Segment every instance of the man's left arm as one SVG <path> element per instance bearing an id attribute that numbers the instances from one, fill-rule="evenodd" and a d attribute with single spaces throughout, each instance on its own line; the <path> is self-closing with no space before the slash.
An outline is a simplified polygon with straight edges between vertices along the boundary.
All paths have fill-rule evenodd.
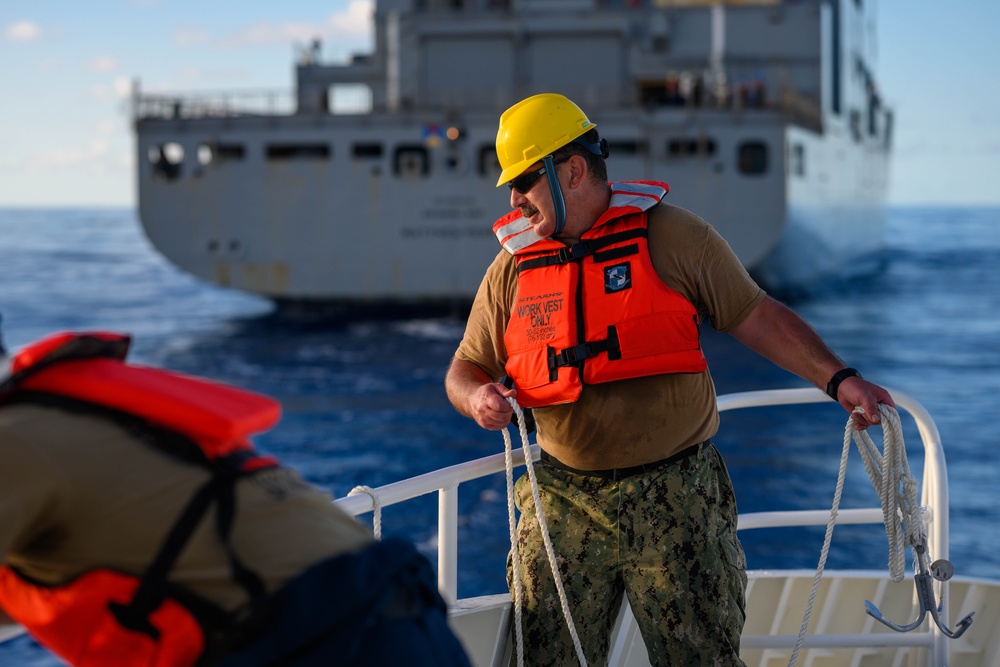
<path id="1" fill-rule="evenodd" d="M 846 365 L 826 344 L 815 330 L 796 313 L 771 297 L 765 297 L 744 320 L 729 332 L 747 347 L 784 369 L 797 375 L 825 391 L 831 378 Z M 854 376 L 842 380 L 837 391 L 837 400 L 852 416 L 859 430 L 880 422 L 879 403 L 896 407 L 890 395 L 883 387 Z M 862 406 L 864 414 L 853 413 L 855 406 Z"/>

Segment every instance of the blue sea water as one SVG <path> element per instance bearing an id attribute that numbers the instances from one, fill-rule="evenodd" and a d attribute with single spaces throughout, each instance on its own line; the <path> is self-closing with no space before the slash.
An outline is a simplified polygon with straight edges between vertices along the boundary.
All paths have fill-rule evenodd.
<path id="1" fill-rule="evenodd" d="M 284 408 L 283 422 L 256 442 L 338 498 L 358 484 L 376 486 L 503 450 L 501 435 L 483 431 L 451 409 L 442 388 L 446 365 L 462 334 L 463 322 L 446 317 L 372 321 L 282 317 L 265 300 L 203 284 L 162 260 L 143 236 L 134 211 L 121 209 L 0 210 L 0 308 L 6 345 L 14 348 L 56 330 L 111 329 L 135 335 L 131 359 L 225 381 L 278 397 Z M 881 271 L 790 303 L 848 363 L 872 380 L 915 397 L 934 415 L 946 450 L 951 494 L 951 559 L 959 574 L 1000 578 L 1000 440 L 995 423 L 1000 399 L 1000 208 L 941 208 L 890 209 L 888 240 Z M 741 411 L 726 413 L 716 441 L 728 463 L 742 511 L 831 506 L 847 414 L 833 404 L 755 414 Z M 504 481 L 501 475 L 463 488 L 460 500 L 461 596 L 503 592 L 507 529 Z M 754 355 L 729 338 L 706 329 L 703 342 L 720 392 L 798 386 L 805 383 Z M 790 532 L 749 531 L 741 535 L 751 568 L 778 566 L 816 568 L 823 529 Z M 828 567 L 886 567 L 886 536 L 878 527 L 838 527 Z M 405 534 L 430 555 L 434 554 L 436 509 L 432 496 L 410 508 L 385 510 L 384 532 Z M 43 666 L 59 664 L 24 637 L 0 646 L 0 664 Z M 874 506 L 878 501 L 854 450 L 843 506 Z M 903 416 L 911 466 L 919 479 L 923 460 L 914 426 Z"/>

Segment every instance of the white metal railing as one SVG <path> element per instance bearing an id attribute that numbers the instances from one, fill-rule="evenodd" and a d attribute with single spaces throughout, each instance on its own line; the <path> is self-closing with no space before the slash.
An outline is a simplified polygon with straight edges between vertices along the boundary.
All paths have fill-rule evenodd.
<path id="1" fill-rule="evenodd" d="M 375 490 L 383 508 L 431 493 L 438 492 L 438 584 L 443 596 L 450 602 L 457 600 L 458 540 L 458 487 L 463 483 L 505 470 L 504 453 L 497 454 L 442 469 L 383 486 Z M 929 508 L 928 550 L 937 558 L 948 559 L 948 492 L 945 459 L 937 428 L 929 414 L 916 400 L 899 391 L 891 390 L 895 403 L 915 420 L 924 448 L 923 484 L 921 505 Z M 930 648 L 927 665 L 941 665 L 947 662 L 947 639 L 936 625 L 931 622 L 929 630 L 898 635 L 811 635 L 806 638 L 805 647 L 850 645 L 909 646 Z M 747 392 L 723 395 L 718 398 L 719 411 L 756 407 L 817 403 L 831 400 L 821 390 L 810 388 Z M 824 525 L 829 521 L 830 510 L 801 510 L 740 514 L 738 528 L 742 530 L 771 527 Z M 881 508 L 839 510 L 837 524 L 875 524 L 883 522 Z M 361 494 L 338 499 L 334 502 L 347 513 L 355 516 L 374 510 L 374 498 Z M 747 648 L 788 648 L 794 645 L 795 636 L 754 636 L 742 638 Z M 940 617 L 948 619 L 947 582 L 940 582 Z M 0 643 L 23 632 L 18 626 L 0 626 Z M 513 458 L 515 467 L 524 465 L 523 452 L 515 447 Z M 538 445 L 531 445 L 532 459 L 537 460 L 539 453 Z"/>
<path id="2" fill-rule="evenodd" d="M 505 458 L 503 452 L 380 487 L 376 489 L 382 508 L 431 493 L 438 492 L 438 582 L 442 595 L 450 602 L 457 600 L 458 538 L 458 487 L 463 483 L 505 470 Z M 915 419 L 924 449 L 923 484 L 920 505 L 928 508 L 928 551 L 941 559 L 948 559 L 948 492 L 945 460 L 938 430 L 931 416 L 921 404 L 903 392 L 890 390 L 897 407 Z M 876 640 L 867 635 L 811 635 L 806 638 L 805 646 L 860 646 L 874 641 L 883 646 L 887 644 L 931 648 L 927 664 L 941 665 L 947 662 L 947 637 L 931 622 L 929 630 L 898 635 L 880 635 Z M 818 388 L 803 388 L 742 392 L 719 396 L 717 402 L 720 412 L 738 409 L 827 402 L 832 400 Z M 740 514 L 738 530 L 781 527 L 826 525 L 830 517 L 830 509 L 764 512 Z M 880 524 L 883 520 L 881 508 L 839 510 L 836 524 Z M 356 516 L 373 510 L 373 498 L 363 494 L 337 499 L 336 504 L 349 514 Z M 787 648 L 794 645 L 795 637 L 777 636 L 746 637 L 748 648 Z M 941 582 L 940 598 L 942 618 L 948 618 L 947 582 Z M 516 445 L 513 453 L 515 466 L 524 465 L 523 453 Z M 535 443 L 531 447 L 533 461 L 538 459 L 539 448 Z"/>

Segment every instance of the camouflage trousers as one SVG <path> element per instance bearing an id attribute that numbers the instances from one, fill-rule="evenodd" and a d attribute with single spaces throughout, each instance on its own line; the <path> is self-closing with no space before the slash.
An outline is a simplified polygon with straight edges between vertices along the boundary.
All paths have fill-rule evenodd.
<path id="1" fill-rule="evenodd" d="M 589 666 L 606 665 L 610 648 L 610 636 L 623 596 L 627 595 L 653 666 L 740 666 L 739 641 L 745 618 L 745 557 L 736 536 L 737 511 L 730 478 L 717 449 L 707 442 L 696 453 L 646 472 L 615 481 L 567 471 L 541 461 L 535 467 L 541 502 L 574 623 Z M 516 502 L 522 513 L 517 530 L 520 568 L 525 665 L 565 667 L 579 664 L 561 606 L 540 533 L 529 480 L 524 474 L 515 485 Z M 508 583 L 513 597 L 513 568 L 508 554 Z"/>

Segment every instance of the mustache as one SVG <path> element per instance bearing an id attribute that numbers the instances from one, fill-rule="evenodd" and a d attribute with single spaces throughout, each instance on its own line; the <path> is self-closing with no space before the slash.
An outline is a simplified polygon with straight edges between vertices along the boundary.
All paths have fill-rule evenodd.
<path id="1" fill-rule="evenodd" d="M 537 213 L 538 209 L 534 206 L 530 204 L 526 204 L 520 207 L 519 206 L 522 216 L 525 218 L 529 218 Z"/>

